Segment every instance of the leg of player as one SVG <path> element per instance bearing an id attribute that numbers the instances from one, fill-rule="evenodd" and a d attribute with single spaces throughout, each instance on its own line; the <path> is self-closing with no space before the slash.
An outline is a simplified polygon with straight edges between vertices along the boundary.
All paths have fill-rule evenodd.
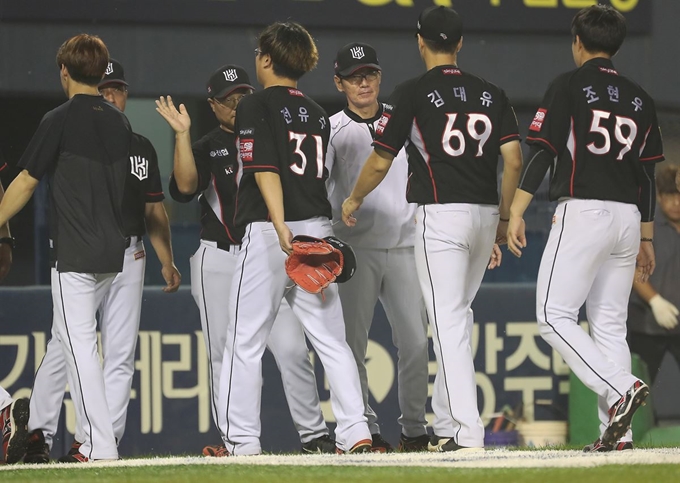
<path id="1" fill-rule="evenodd" d="M 639 234 L 628 233 L 621 237 L 620 218 L 614 203 L 591 200 L 571 200 L 560 203 L 556 210 L 555 218 L 541 262 L 537 283 L 537 318 L 541 335 L 560 355 L 584 384 L 599 395 L 605 398 L 609 408 L 626 395 L 629 389 L 634 390 L 630 395 L 639 402 L 625 407 L 625 419 L 630 418 L 640 402 L 638 391 L 645 391 L 646 386 L 633 388 L 639 382 L 628 370 L 606 357 L 593 340 L 578 324 L 578 314 L 602 268 L 613 253 L 622 251 L 621 239 L 632 246 L 633 238 L 639 247 Z M 621 284 L 627 284 L 626 298 L 632 284 L 635 254 L 627 253 L 620 262 L 618 270 Z M 620 337 L 613 335 L 610 340 L 616 345 L 626 342 L 615 342 Z M 599 345 L 607 344 L 601 339 L 608 336 L 600 336 Z M 612 446 L 616 441 L 607 441 L 605 446 Z M 596 294 L 603 290 L 600 286 L 594 290 Z M 620 322 L 625 325 L 625 315 Z M 618 309 L 620 302 L 613 302 Z M 609 279 L 606 274 L 602 280 Z"/>
<path id="2" fill-rule="evenodd" d="M 427 319 L 422 293 L 418 280 L 414 275 L 416 271 L 414 251 L 413 247 L 389 249 L 387 256 L 387 266 L 383 282 L 383 287 L 380 298 L 391 326 L 394 343 L 398 351 L 398 394 L 401 413 L 399 422 L 402 427 L 402 435 L 399 447 L 403 450 L 426 450 L 429 440 L 427 436 L 425 410 L 428 394 L 428 367 L 429 359 L 428 352 Z"/>
<path id="3" fill-rule="evenodd" d="M 66 462 L 78 462 L 96 459 L 118 459 L 118 454 L 106 397 L 103 374 L 98 357 L 95 313 L 116 274 L 86 274 L 71 272 L 60 273 L 52 269 L 52 289 L 54 308 L 54 326 L 63 349 L 68 369 L 68 377 L 78 422 L 84 431 L 84 440 L 78 454 L 61 458 Z"/>
<path id="4" fill-rule="evenodd" d="M 58 340 L 53 326 L 51 337 L 47 344 L 45 355 L 36 373 L 30 401 L 30 417 L 28 426 L 29 432 L 29 443 L 24 461 L 28 463 L 49 463 L 49 455 L 53 440 L 58 428 L 59 416 L 61 412 L 67 381 L 67 368 L 61 344 Z"/>
<path id="5" fill-rule="evenodd" d="M 369 333 L 372 322 L 386 263 L 386 250 L 366 249 L 354 247 L 358 267 L 361 267 L 349 281 L 338 285 L 345 323 L 346 339 L 355 359 L 358 370 L 365 408 L 365 413 L 371 433 L 376 440 L 380 435 L 380 428 L 378 424 L 378 417 L 369 404 L 369 385 L 366 365 L 366 361 Z"/>
<path id="6" fill-rule="evenodd" d="M 634 275 L 636 257 L 639 246 L 637 231 L 639 223 L 633 213 L 623 205 L 624 210 L 622 214 L 630 217 L 635 228 L 634 233 L 619 242 L 609 257 L 600 268 L 596 276 L 586 302 L 587 317 L 590 324 L 591 335 L 596 345 L 605 357 L 631 373 L 631 360 L 630 351 L 626 340 L 627 330 L 626 323 L 630 289 Z M 602 437 L 609 423 L 609 405 L 606 397 L 599 396 L 598 404 Z M 632 447 L 633 433 L 629 430 L 618 441 L 625 443 L 616 447 Z"/>
<path id="7" fill-rule="evenodd" d="M 218 404 L 220 376 L 227 337 L 229 300 L 225 294 L 229 293 L 236 262 L 236 248 L 232 248 L 235 253 L 217 248 L 215 242 L 202 240 L 198 249 L 190 261 L 191 269 L 191 291 L 194 299 L 199 309 L 202 331 L 209 361 L 209 378 L 211 401 L 211 409 L 216 428 L 220 429 L 218 422 Z M 207 456 L 217 456 L 221 450 L 221 445 L 206 446 L 202 453 Z"/>
<path id="8" fill-rule="evenodd" d="M 281 305 L 268 340 L 267 347 L 273 354 L 281 374 L 284 391 L 294 424 L 301 439 L 303 452 L 314 453 L 335 453 L 335 442 L 330 436 L 321 409 L 314 370 L 309 358 L 309 354 L 301 324 L 295 316 L 285 299 Z"/>
<path id="9" fill-rule="evenodd" d="M 429 450 L 436 451 L 478 450 L 483 447 L 483 427 L 477 405 L 477 392 L 471 345 L 471 304 L 479 288 L 493 243 L 499 213 L 494 207 L 465 204 L 427 205 L 418 208 L 415 252 L 417 272 L 427 309 L 438 366 L 432 400 L 435 419 L 433 423 L 434 434 Z"/>
<path id="10" fill-rule="evenodd" d="M 19 462 L 24 456 L 28 442 L 28 436 L 27 425 L 29 418 L 29 402 L 28 398 L 21 398 L 14 401 L 4 388 L 0 387 L 0 435 L 2 438 L 2 451 L 0 463 L 11 464 Z"/>
<path id="11" fill-rule="evenodd" d="M 286 293 L 286 297 L 293 311 L 303 325 L 305 332 L 321 361 L 330 385 L 331 404 L 337 423 L 335 432 L 337 447 L 344 452 L 360 452 L 369 451 L 372 445 L 372 440 L 364 412 L 364 407 L 357 367 L 346 340 L 343 316 L 337 285 L 332 283 L 324 292 L 325 300 L 317 294 L 310 294 L 295 286 Z M 289 222 L 288 225 L 293 234 L 303 234 L 320 238 L 333 234 L 330 222 L 326 219 L 312 219 L 303 221 Z"/>
<path id="12" fill-rule="evenodd" d="M 261 453 L 260 437 L 261 429 L 260 416 L 262 379 L 261 360 L 288 280 L 284 268 L 284 254 L 280 248 L 277 234 L 271 223 L 255 222 L 247 226 L 238 258 L 229 296 L 229 322 L 220 380 L 218 414 L 220 428 L 227 451 L 233 455 L 251 455 Z"/>
<path id="13" fill-rule="evenodd" d="M 103 371 L 106 395 L 116 440 L 119 445 L 124 433 L 131 388 L 134 373 L 135 351 L 138 337 L 142 300 L 146 260 L 142 240 L 138 240 L 126 249 L 123 270 L 115 278 L 99 309 L 100 315 L 100 328 L 104 358 Z"/>

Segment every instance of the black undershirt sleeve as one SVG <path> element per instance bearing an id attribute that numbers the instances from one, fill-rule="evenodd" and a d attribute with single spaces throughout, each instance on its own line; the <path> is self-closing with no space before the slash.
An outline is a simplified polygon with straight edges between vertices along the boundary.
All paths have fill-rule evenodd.
<path id="1" fill-rule="evenodd" d="M 532 144 L 523 164 L 523 169 L 518 188 L 531 194 L 535 194 L 544 178 L 547 171 L 553 165 L 554 157 L 553 153 L 539 144 Z"/>
<path id="2" fill-rule="evenodd" d="M 642 163 L 643 176 L 641 177 L 640 186 L 640 193 L 638 205 L 638 208 L 641 214 L 641 222 L 650 222 L 654 220 L 656 200 L 655 163 Z"/>

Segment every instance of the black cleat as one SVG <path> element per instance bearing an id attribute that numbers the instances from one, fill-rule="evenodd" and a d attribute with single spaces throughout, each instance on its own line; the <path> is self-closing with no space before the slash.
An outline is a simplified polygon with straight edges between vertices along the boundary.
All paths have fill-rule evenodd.
<path id="1" fill-rule="evenodd" d="M 415 437 L 408 437 L 401 433 L 398 449 L 401 452 L 415 452 L 428 451 L 428 446 L 430 442 L 430 438 L 429 435 L 425 434 Z"/>
<path id="2" fill-rule="evenodd" d="M 49 463 L 50 459 L 50 454 L 49 446 L 46 444 L 43 432 L 40 430 L 36 430 L 29 433 L 27 449 L 24 458 L 24 463 L 41 464 Z"/>
<path id="3" fill-rule="evenodd" d="M 458 445 L 453 438 L 441 437 L 434 435 L 433 434 L 428 445 L 428 450 L 432 452 L 452 452 L 456 451 L 461 453 L 466 452 L 484 452 L 484 447 L 466 447 Z"/>
<path id="4" fill-rule="evenodd" d="M 2 461 L 8 464 L 13 464 L 18 462 L 24 457 L 28 443 L 28 433 L 27 426 L 29 418 L 29 398 L 21 398 L 14 401 L 0 411 L 0 424 L 2 440 Z"/>
<path id="5" fill-rule="evenodd" d="M 642 406 L 646 405 L 645 401 L 649 394 L 649 387 L 643 382 L 638 380 L 631 387 L 609 410 L 610 419 L 609 424 L 601 438 L 601 443 L 612 451 L 619 440 L 623 437 L 630 427 L 634 413 Z"/>
<path id="6" fill-rule="evenodd" d="M 305 443 L 302 443 L 302 453 L 307 454 L 335 454 L 337 449 L 335 440 L 328 435 L 323 435 L 319 437 Z"/>

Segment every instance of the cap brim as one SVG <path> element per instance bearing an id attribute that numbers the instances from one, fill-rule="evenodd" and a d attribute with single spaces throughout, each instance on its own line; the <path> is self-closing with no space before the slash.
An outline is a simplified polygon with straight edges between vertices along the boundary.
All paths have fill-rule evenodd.
<path id="1" fill-rule="evenodd" d="M 379 65 L 371 63 L 364 64 L 354 65 L 344 70 L 337 73 L 339 76 L 343 77 L 351 75 L 361 69 L 366 68 L 372 68 L 381 71 L 381 67 Z"/>
<path id="2" fill-rule="evenodd" d="M 108 85 L 118 84 L 128 86 L 130 85 L 125 81 L 117 79 L 110 79 L 112 80 L 107 80 L 102 82 L 98 84 L 98 88 L 104 87 Z"/>
<path id="3" fill-rule="evenodd" d="M 224 89 L 211 97 L 219 99 L 222 98 L 226 97 L 237 89 L 246 88 L 255 90 L 256 89 L 252 86 L 248 84 L 237 84 L 239 85 L 228 86 L 230 87 Z"/>

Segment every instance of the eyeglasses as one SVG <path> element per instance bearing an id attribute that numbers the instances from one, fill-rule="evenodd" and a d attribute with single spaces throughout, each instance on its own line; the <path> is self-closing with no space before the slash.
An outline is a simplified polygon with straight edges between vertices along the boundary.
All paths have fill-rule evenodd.
<path id="1" fill-rule="evenodd" d="M 380 75 L 380 71 L 374 70 L 359 74 L 355 74 L 341 77 L 341 79 L 345 80 L 353 85 L 361 85 L 364 79 L 369 82 L 375 81 Z"/>
<path id="2" fill-rule="evenodd" d="M 123 85 L 116 85 L 114 86 L 109 86 L 103 87 L 99 89 L 99 93 L 104 96 L 108 94 L 121 95 L 127 92 L 127 88 Z"/>
<path id="3" fill-rule="evenodd" d="M 220 101 L 219 99 L 215 98 L 214 101 L 218 104 L 230 109 L 234 109 L 239 103 L 241 99 L 248 94 L 239 94 L 226 98 Z"/>

